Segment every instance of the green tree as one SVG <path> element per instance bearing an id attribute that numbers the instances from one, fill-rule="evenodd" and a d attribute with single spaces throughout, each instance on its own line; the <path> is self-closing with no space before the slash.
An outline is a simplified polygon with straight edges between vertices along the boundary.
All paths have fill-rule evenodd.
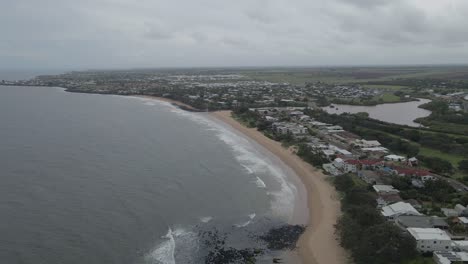
<path id="1" fill-rule="evenodd" d="M 459 162 L 458 165 L 458 169 L 464 171 L 464 172 L 468 172 L 468 160 L 463 160 Z"/>

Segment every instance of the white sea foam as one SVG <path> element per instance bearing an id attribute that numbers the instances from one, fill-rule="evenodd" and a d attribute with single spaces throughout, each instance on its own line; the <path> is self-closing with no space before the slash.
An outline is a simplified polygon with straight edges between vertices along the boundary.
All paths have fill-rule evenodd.
<path id="1" fill-rule="evenodd" d="M 247 221 L 241 224 L 238 224 L 234 225 L 235 227 L 242 228 L 248 226 L 256 216 L 256 214 L 254 213 L 250 214 L 248 216 L 250 220 Z"/>
<path id="2" fill-rule="evenodd" d="M 210 222 L 213 218 L 214 217 L 208 216 L 206 217 L 201 217 L 200 220 L 201 222 L 206 223 Z"/>
<path id="3" fill-rule="evenodd" d="M 145 262 L 152 264 L 176 264 L 176 255 L 182 259 L 189 259 L 198 249 L 199 245 L 197 239 L 197 234 L 191 231 L 180 228 L 173 230 L 169 227 L 168 233 L 162 237 L 165 241 L 161 243 L 151 252 L 145 256 Z"/>
<path id="4" fill-rule="evenodd" d="M 157 264 L 175 264 L 175 246 L 176 246 L 175 242 L 174 235 L 171 228 L 169 228 L 168 232 L 165 236 L 161 237 L 167 241 L 162 242 L 158 247 L 149 254 L 145 258 L 147 262 Z"/>
<path id="5" fill-rule="evenodd" d="M 246 170 L 249 174 L 253 174 L 254 172 L 252 169 L 247 166 L 241 164 Z"/>
<path id="6" fill-rule="evenodd" d="M 199 113 L 194 113 L 182 110 L 169 104 L 165 104 L 171 112 L 178 114 L 179 116 L 187 118 L 204 126 L 206 130 L 210 130 L 214 131 L 219 139 L 231 147 L 235 155 L 236 160 L 251 174 L 255 176 L 254 183 L 260 188 L 266 188 L 266 183 L 255 175 L 262 174 L 271 175 L 277 183 L 278 181 L 280 187 L 279 190 L 274 190 L 268 193 L 272 198 L 272 209 L 274 213 L 280 216 L 290 218 L 292 215 L 294 207 L 293 205 L 296 193 L 296 186 L 287 180 L 286 174 L 280 166 L 276 165 L 274 161 L 266 155 L 257 150 L 257 145 L 250 141 L 246 138 L 238 134 L 231 129 L 219 122 L 214 121 Z M 164 102 L 159 102 L 163 104 Z"/>
<path id="7" fill-rule="evenodd" d="M 266 188 L 266 185 L 262 179 L 257 176 L 256 179 L 256 183 L 257 187 L 262 188 Z"/>

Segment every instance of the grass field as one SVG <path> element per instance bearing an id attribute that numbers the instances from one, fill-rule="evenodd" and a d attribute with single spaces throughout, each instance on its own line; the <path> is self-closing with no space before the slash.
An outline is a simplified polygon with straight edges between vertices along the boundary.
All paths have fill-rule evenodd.
<path id="1" fill-rule="evenodd" d="M 384 103 L 391 103 L 398 102 L 402 101 L 400 97 L 395 95 L 392 93 L 385 93 L 381 95 L 375 97 L 376 100 L 382 99 Z"/>
<path id="2" fill-rule="evenodd" d="M 454 80 L 463 80 L 468 79 L 468 66 L 435 66 L 431 67 L 425 66 L 403 66 L 401 67 L 343 67 L 313 68 L 288 68 L 242 69 L 238 71 L 249 79 L 255 80 L 277 82 L 286 82 L 297 85 L 303 85 L 307 82 L 315 82 L 319 81 L 331 83 L 359 83 L 364 84 L 371 81 L 386 81 L 401 78 L 446 78 Z M 397 90 L 406 88 L 402 86 L 383 85 L 369 85 L 376 88 Z"/>
<path id="3" fill-rule="evenodd" d="M 362 87 L 373 89 L 389 90 L 396 91 L 407 89 L 409 88 L 405 86 L 393 85 L 372 85 L 366 84 Z"/>
<path id="4" fill-rule="evenodd" d="M 448 133 L 452 133 L 455 131 L 459 134 L 461 134 L 468 135 L 468 125 L 451 123 L 442 122 L 434 120 L 430 120 L 427 122 L 422 122 L 423 124 L 424 125 L 429 127 L 434 130 L 441 131 L 445 131 Z"/>
<path id="5" fill-rule="evenodd" d="M 448 153 L 441 152 L 441 151 L 421 146 L 420 149 L 420 154 L 424 156 L 434 157 L 438 157 L 446 160 L 452 163 L 452 166 L 456 167 L 454 168 L 458 167 L 458 162 L 462 160 L 463 160 L 463 156 L 450 154 Z"/>

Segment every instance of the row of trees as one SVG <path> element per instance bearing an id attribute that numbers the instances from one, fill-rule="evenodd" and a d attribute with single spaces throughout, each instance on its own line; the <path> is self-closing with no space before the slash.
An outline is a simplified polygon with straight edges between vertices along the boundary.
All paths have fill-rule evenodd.
<path id="1" fill-rule="evenodd" d="M 299 156 L 305 161 L 311 164 L 316 167 L 321 167 L 323 164 L 328 162 L 328 160 L 321 155 L 312 151 L 311 147 L 305 144 L 299 144 L 298 149 L 297 155 Z"/>
<path id="2" fill-rule="evenodd" d="M 336 225 L 336 231 L 340 238 L 341 245 L 350 251 L 355 263 L 358 264 L 366 264 L 370 263 L 379 264 L 402 263 L 415 258 L 418 254 L 416 250 L 416 245 L 414 240 L 394 225 L 385 220 L 376 209 L 375 195 L 362 186 L 357 186 L 350 175 L 343 175 L 335 178 L 335 188 L 343 194 L 342 205 L 342 209 L 343 213 Z"/>

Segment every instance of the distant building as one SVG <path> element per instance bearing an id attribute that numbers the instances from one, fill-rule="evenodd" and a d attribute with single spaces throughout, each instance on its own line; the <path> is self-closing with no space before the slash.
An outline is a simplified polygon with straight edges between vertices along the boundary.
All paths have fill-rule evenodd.
<path id="1" fill-rule="evenodd" d="M 417 249 L 421 252 L 429 252 L 440 251 L 444 252 L 451 251 L 452 247 L 451 239 L 446 232 L 438 228 L 407 228 L 407 230 L 414 239 L 417 245 Z"/>

